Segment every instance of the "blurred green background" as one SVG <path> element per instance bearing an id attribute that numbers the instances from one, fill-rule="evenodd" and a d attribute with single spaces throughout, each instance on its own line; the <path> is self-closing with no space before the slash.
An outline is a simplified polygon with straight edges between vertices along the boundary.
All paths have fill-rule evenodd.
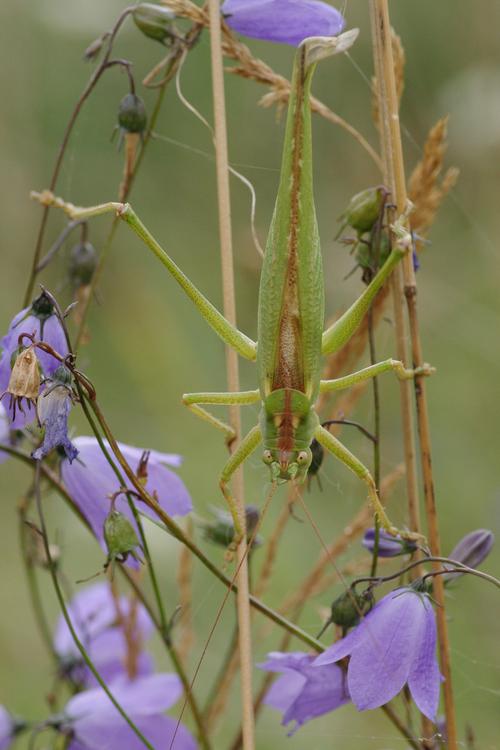
<path id="1" fill-rule="evenodd" d="M 441 208 L 418 274 L 419 302 L 425 356 L 439 371 L 429 384 L 434 469 L 445 553 L 469 530 L 485 526 L 498 534 L 500 525 L 499 422 L 499 336 L 498 277 L 500 117 L 499 2 L 486 0 L 478 7 L 463 0 L 392 2 L 392 19 L 408 54 L 402 112 L 408 173 L 419 158 L 427 131 L 442 114 L 450 113 L 448 164 L 460 167 L 460 182 Z M 183 391 L 225 389 L 224 348 L 157 262 L 126 228 L 121 226 L 90 314 L 91 341 L 81 352 L 79 364 L 92 379 L 115 434 L 126 443 L 184 454 L 182 473 L 200 516 L 220 502 L 216 472 L 225 460 L 225 446 L 211 427 L 194 419 L 179 403 Z M 2 289 L 0 297 L 0 328 L 3 332 L 21 304 L 41 212 L 29 199 L 29 190 L 46 187 L 66 120 L 92 68 L 81 55 L 94 38 L 109 27 L 124 4 L 118 1 L 18 0 L 0 5 L 4 63 L 0 69 L 3 107 L 0 120 Z M 167 94 L 157 131 L 171 141 L 156 139 L 151 145 L 131 198 L 137 212 L 187 273 L 217 305 L 221 303 L 215 176 L 210 135 L 180 103 L 172 87 Z M 1 466 L 1 544 L 0 701 L 18 714 L 42 720 L 52 683 L 51 664 L 35 628 L 19 553 L 16 505 L 30 480 L 26 468 L 11 461 Z M 500 748 L 500 664 L 498 634 L 500 603 L 496 589 L 478 580 L 461 580 L 448 599 L 458 720 L 462 740 L 466 723 L 472 726 L 480 750 Z M 314 118 L 315 190 L 325 264 L 328 313 L 345 307 L 362 288 L 358 276 L 342 281 L 353 264 L 346 250 L 334 240 L 337 218 L 352 194 L 381 180 L 372 162 L 345 132 Z M 125 76 L 116 69 L 107 74 L 82 112 L 72 138 L 57 192 L 82 205 L 114 199 L 121 176 L 123 156 L 110 141 L 119 101 L 128 89 Z M 226 76 L 230 159 L 254 184 L 257 194 L 257 231 L 264 242 L 277 186 L 283 128 L 274 111 L 256 106 L 264 91 L 258 84 Z M 406 746 L 379 712 L 358 714 L 350 706 L 308 725 L 288 740 L 277 713 L 265 708 L 258 726 L 258 748 L 309 748 L 380 749 Z M 328 61 L 318 68 L 314 93 L 376 144 L 368 85 L 372 70 L 367 2 L 349 2 L 347 22 L 362 29 L 351 57 Z M 248 192 L 233 180 L 233 219 L 239 325 L 255 337 L 259 261 L 250 236 Z M 323 493 L 316 488 L 305 498 L 327 541 L 339 533 L 364 500 L 364 489 L 330 458 L 323 468 Z M 61 543 L 66 573 L 71 581 L 93 574 L 103 562 L 97 546 L 56 496 L 48 498 L 52 531 Z M 266 601 L 275 605 L 294 588 L 320 550 L 309 524 L 290 521 Z M 185 64 L 182 78 L 184 94 L 211 120 L 211 98 L 208 37 L 204 36 Z M 390 375 L 381 380 L 383 404 L 383 471 L 388 472 L 402 459 L 397 383 Z M 195 562 L 194 602 L 197 659 L 224 592 Z M 116 55 L 131 59 L 139 82 L 164 51 L 127 22 L 116 46 Z M 168 606 L 172 612 L 177 602 L 175 575 L 178 546 L 154 529 L 152 544 Z M 204 696 L 232 632 L 235 608 L 229 603 L 202 666 L 195 688 Z M 285 76 L 291 72 L 292 49 L 249 40 L 250 48 Z M 248 500 L 261 503 L 266 489 L 266 473 L 257 455 L 247 467 Z M 320 629 L 320 612 L 342 589 L 340 585 L 309 603 L 300 622 L 313 633 Z M 65 302 L 69 301 L 64 279 L 70 242 L 43 280 Z M 226 748 L 239 722 L 236 690 L 213 747 Z M 380 359 L 394 352 L 390 321 L 383 323 L 377 336 Z M 91 223 L 91 240 L 99 249 L 110 222 L 105 217 Z M 343 439 L 367 462 L 371 453 L 363 439 L 347 432 Z M 41 576 L 44 600 L 53 622 L 58 612 L 48 580 Z M 53 241 L 65 223 L 62 215 L 52 214 L 45 243 Z M 277 644 L 277 634 L 255 643 L 256 662 Z M 404 524 L 403 482 L 393 503 L 393 520 Z M 271 528 L 285 496 L 282 490 L 274 500 L 262 534 Z M 370 425 L 370 393 L 357 406 L 356 418 Z M 243 387 L 256 387 L 254 367 L 242 364 Z M 495 550 L 484 567 L 494 574 L 499 568 L 500 553 Z M 76 409 L 71 421 L 76 432 L 89 433 Z M 209 555 L 222 564 L 222 551 L 208 547 Z M 360 555 L 357 543 L 340 562 Z M 155 96 L 138 88 L 150 108 Z M 246 410 L 245 425 L 255 419 L 257 410 Z M 160 667 L 169 667 L 156 644 Z"/>

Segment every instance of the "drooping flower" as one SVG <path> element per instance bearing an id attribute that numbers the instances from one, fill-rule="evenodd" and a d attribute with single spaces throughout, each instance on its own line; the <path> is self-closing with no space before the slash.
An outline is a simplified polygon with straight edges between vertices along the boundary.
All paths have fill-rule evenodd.
<path id="1" fill-rule="evenodd" d="M 181 682 L 177 675 L 164 673 L 143 677 L 132 682 L 120 678 L 109 685 L 112 694 L 133 722 L 154 748 L 172 748 L 172 750 L 196 750 L 196 742 L 187 729 L 175 719 L 164 715 L 164 711 L 171 707 L 180 697 L 183 690 Z M 67 750 L 115 750 L 120 747 L 126 750 L 144 750 L 144 745 L 124 719 L 101 688 L 97 688 L 74 695 L 66 705 L 64 712 L 65 717 L 60 729 L 71 737 Z"/>
<path id="2" fill-rule="evenodd" d="M 3 705 L 0 705 L 0 750 L 7 750 L 13 740 L 16 728 L 16 723 L 11 715 Z"/>
<path id="3" fill-rule="evenodd" d="M 43 442 L 32 454 L 33 458 L 40 460 L 57 447 L 63 448 L 70 463 L 77 457 L 78 451 L 68 438 L 68 418 L 73 399 L 73 394 L 71 388 L 71 373 L 62 364 L 55 372 L 38 399 L 37 406 L 38 417 L 40 424 L 44 430 Z"/>
<path id="4" fill-rule="evenodd" d="M 6 391 L 9 383 L 11 372 L 11 360 L 19 345 L 19 337 L 22 333 L 33 334 L 37 340 L 46 342 L 63 357 L 68 353 L 67 345 L 63 329 L 48 296 L 43 292 L 33 303 L 30 307 L 26 308 L 17 314 L 11 322 L 7 333 L 0 342 L 2 353 L 0 359 L 0 393 Z M 49 378 L 59 366 L 59 361 L 50 354 L 37 348 L 36 355 L 44 376 Z M 24 415 L 17 411 L 15 420 L 12 420 L 12 414 L 9 410 L 9 416 L 15 428 L 22 428 L 28 422 L 33 420 L 35 416 L 34 409 Z"/>
<path id="5" fill-rule="evenodd" d="M 464 564 L 472 568 L 477 568 L 489 554 L 494 543 L 495 539 L 493 532 L 486 529 L 479 529 L 469 533 L 462 538 L 453 549 L 449 555 L 450 559 Z M 464 574 L 459 572 L 451 572 L 443 575 L 445 582 L 452 581 Z M 445 564 L 446 569 L 451 566 Z"/>
<path id="6" fill-rule="evenodd" d="M 405 540 L 398 536 L 394 536 L 380 528 L 379 535 L 378 555 L 381 557 L 391 557 L 411 553 L 417 549 L 417 545 L 413 542 L 409 540 Z M 375 529 L 372 527 L 366 530 L 361 544 L 372 553 L 375 548 Z"/>
<path id="7" fill-rule="evenodd" d="M 297 652 L 284 653 L 272 651 L 264 663 L 258 665 L 261 670 L 284 673 L 274 683 L 264 699 L 264 703 L 283 712 L 282 724 L 286 725 L 293 720 L 296 724 L 288 734 L 292 735 L 303 723 L 333 710 L 350 701 L 344 672 L 337 664 L 329 664 L 319 668 L 313 665 L 315 657 L 307 653 Z"/>
<path id="8" fill-rule="evenodd" d="M 319 0 L 225 0 L 220 10 L 227 25 L 236 32 L 258 39 L 297 46 L 306 38 L 314 36 L 336 36 L 343 30 L 345 22 L 341 13 L 331 6 Z"/>
<path id="9" fill-rule="evenodd" d="M 333 664 L 350 655 L 347 673 L 347 684 L 352 701 L 359 711 L 380 707 L 390 701 L 407 684 L 418 709 L 430 719 L 434 720 L 439 702 L 440 674 L 436 658 L 436 628 L 435 615 L 429 597 L 410 588 L 403 588 L 394 591 L 385 596 L 348 635 L 329 648 L 314 661 L 318 667 Z"/>
<path id="10" fill-rule="evenodd" d="M 104 538 L 104 524 L 111 508 L 111 497 L 121 489 L 113 470 L 102 452 L 96 439 L 92 437 L 81 436 L 72 441 L 79 454 L 73 464 L 64 458 L 61 464 L 61 472 L 63 481 L 74 501 L 90 525 L 103 549 L 107 550 Z M 144 451 L 121 443 L 120 448 L 125 458 L 136 471 L 150 494 L 155 495 L 163 510 L 170 515 L 184 516 L 192 510 L 192 501 L 182 480 L 164 464 L 178 466 L 181 462 L 181 456 L 150 451 L 144 460 Z M 126 497 L 122 494 L 114 499 L 114 509 L 127 516 L 135 529 L 135 522 Z M 140 503 L 139 508 L 143 512 L 157 520 L 153 512 L 144 503 Z M 132 558 L 126 563 L 134 567 L 138 565 Z M 110 446 L 106 442 L 106 446 L 111 453 Z M 127 486 L 132 487 L 128 481 Z"/>
<path id="11" fill-rule="evenodd" d="M 151 636 L 153 629 L 152 621 L 142 604 L 137 602 L 131 602 L 126 596 L 119 596 L 115 601 L 109 583 L 101 582 L 86 587 L 75 596 L 68 606 L 68 613 L 79 640 L 81 641 L 100 675 L 108 683 L 125 674 L 136 677 L 152 674 L 153 664 L 151 656 L 143 651 L 144 642 Z M 70 677 L 75 683 L 88 687 L 96 685 L 95 678 L 83 661 L 65 620 L 61 614 L 57 624 L 54 637 L 54 648 L 59 657 L 62 673 Z"/>

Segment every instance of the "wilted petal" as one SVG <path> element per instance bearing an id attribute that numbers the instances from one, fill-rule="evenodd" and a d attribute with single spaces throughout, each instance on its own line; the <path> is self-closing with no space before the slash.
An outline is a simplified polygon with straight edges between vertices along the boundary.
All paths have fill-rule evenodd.
<path id="1" fill-rule="evenodd" d="M 61 469 L 63 481 L 73 499 L 89 523 L 101 546 L 106 549 L 103 530 L 105 521 L 111 508 L 110 496 L 120 489 L 114 472 L 100 448 L 95 437 L 78 437 L 73 442 L 79 453 L 78 459 L 71 464 L 66 460 L 62 460 Z M 185 515 L 193 509 L 191 499 L 183 482 L 178 476 L 164 465 L 166 461 L 165 455 L 152 452 L 147 463 L 147 480 L 145 486 L 149 493 L 156 494 L 159 504 L 170 515 Z M 137 470 L 143 451 L 123 444 L 119 444 L 122 453 L 133 469 Z M 126 497 L 122 495 L 115 500 L 115 509 L 125 515 L 135 527 L 135 522 Z M 139 507 L 142 512 L 158 520 L 153 512 L 145 504 L 140 503 Z M 134 564 L 130 557 L 127 564 Z M 131 483 L 127 481 L 127 486 L 131 488 Z"/>
<path id="2" fill-rule="evenodd" d="M 425 625 L 422 629 L 420 643 L 416 645 L 415 658 L 411 667 L 408 683 L 412 697 L 420 711 L 434 722 L 438 708 L 441 678 L 436 656 L 436 624 L 435 615 L 432 605 L 427 597 L 422 597 L 421 601 L 425 611 Z"/>
<path id="3" fill-rule="evenodd" d="M 254 38 L 297 46 L 306 38 L 314 36 L 334 36 L 340 33 L 344 26 L 344 20 L 341 14 L 333 7 L 317 0 L 226 0 L 220 9 L 228 26 L 239 33 Z"/>
<path id="4" fill-rule="evenodd" d="M 40 460 L 57 447 L 63 447 L 67 458 L 71 462 L 77 457 L 78 451 L 68 438 L 68 419 L 72 404 L 72 397 L 71 390 L 65 385 L 52 384 L 40 395 L 37 405 L 38 417 L 41 425 L 44 429 L 44 436 L 42 444 L 32 454 L 33 458 Z"/>

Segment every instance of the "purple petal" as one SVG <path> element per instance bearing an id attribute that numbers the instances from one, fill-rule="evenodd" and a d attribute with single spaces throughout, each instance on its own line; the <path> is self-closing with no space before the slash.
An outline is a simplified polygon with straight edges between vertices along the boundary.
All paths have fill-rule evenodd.
<path id="1" fill-rule="evenodd" d="M 54 449 L 60 446 L 64 448 L 67 458 L 71 462 L 77 457 L 78 451 L 68 438 L 68 419 L 72 404 L 71 393 L 67 387 L 58 385 L 52 385 L 39 396 L 37 407 L 39 420 L 45 431 L 42 445 L 32 452 L 32 457 L 40 461 Z"/>
<path id="2" fill-rule="evenodd" d="M 399 537 L 395 537 L 382 529 L 380 529 L 379 538 L 378 555 L 381 557 L 389 557 L 401 555 L 416 549 L 416 545 L 405 541 Z M 372 553 L 375 547 L 375 528 L 368 528 L 365 533 L 361 544 Z"/>
<path id="3" fill-rule="evenodd" d="M 416 655 L 411 668 L 408 683 L 413 699 L 421 712 L 434 722 L 438 708 L 441 678 L 436 656 L 436 624 L 435 615 L 432 605 L 427 597 L 422 597 L 421 601 L 425 609 L 425 625 L 422 629 L 420 642 L 416 646 Z"/>
<path id="4" fill-rule="evenodd" d="M 10 426 L 8 416 L 6 410 L 0 402 L 0 442 L 8 445 L 10 442 Z M 8 453 L 0 451 L 0 464 L 7 460 L 10 457 Z"/>
<path id="5" fill-rule="evenodd" d="M 369 617 L 370 612 L 364 619 L 361 624 L 352 630 L 343 638 L 338 641 L 328 648 L 314 660 L 313 666 L 322 666 L 336 662 L 351 654 L 353 650 L 363 636 L 363 632 L 360 628 L 364 621 Z"/>
<path id="6" fill-rule="evenodd" d="M 358 710 L 363 710 L 376 708 L 390 701 L 403 687 L 408 680 L 411 667 L 426 624 L 426 611 L 419 595 L 409 590 L 394 591 L 382 599 L 360 624 L 357 629 L 362 631 L 362 635 L 352 651 L 348 669 L 348 686 L 351 697 Z"/>
<path id="7" fill-rule="evenodd" d="M 127 724 L 121 716 L 117 714 L 118 719 L 110 721 L 110 717 L 97 714 L 84 723 L 80 722 L 75 726 L 76 738 L 82 742 L 82 746 L 88 750 L 116 750 L 120 747 L 124 750 L 144 750 L 144 744 Z M 134 722 L 153 747 L 176 750 L 196 750 L 197 744 L 186 728 L 181 724 L 177 727 L 178 722 L 171 717 L 154 715 L 152 716 L 135 718 Z M 175 741 L 172 743 L 175 733 Z"/>
<path id="8" fill-rule="evenodd" d="M 121 678 L 110 686 L 111 693 L 122 707 L 131 717 L 150 716 L 160 713 L 169 708 L 178 700 L 182 693 L 182 684 L 178 676 L 174 674 L 161 673 L 143 677 L 131 681 Z M 71 719 L 73 726 L 84 726 L 91 723 L 96 716 L 102 715 L 112 720 L 116 718 L 123 720 L 117 710 L 101 687 L 87 690 L 72 697 L 66 705 L 65 714 Z"/>
<path id="9" fill-rule="evenodd" d="M 297 46 L 305 39 L 312 36 L 334 36 L 340 33 L 344 26 L 344 20 L 341 14 L 333 7 L 317 0 L 226 0 L 220 9 L 228 26 L 239 33 L 254 38 Z"/>
<path id="10" fill-rule="evenodd" d="M 97 635 L 91 642 L 87 651 L 101 678 L 108 684 L 122 678 L 127 678 L 127 667 L 128 645 L 123 630 L 116 628 L 110 628 Z M 154 665 L 151 655 L 140 651 L 134 663 L 134 679 L 152 674 L 154 670 Z M 87 687 L 97 687 L 99 683 L 86 665 L 82 662 L 74 678 Z"/>
<path id="11" fill-rule="evenodd" d="M 0 750 L 6 750 L 10 745 L 13 738 L 14 726 L 13 720 L 10 714 L 4 706 L 0 704 Z"/>
<path id="12" fill-rule="evenodd" d="M 469 533 L 462 538 L 449 554 L 449 558 L 473 568 L 477 568 L 484 560 L 488 555 L 494 543 L 495 539 L 493 532 L 487 529 L 479 529 Z M 461 576 L 464 573 L 454 572 L 443 575 L 444 581 L 449 581 Z M 445 568 L 452 567 L 445 564 Z"/>
<path id="13" fill-rule="evenodd" d="M 264 704 L 285 713 L 288 709 L 298 697 L 306 682 L 306 678 L 298 672 L 291 672 L 282 675 L 274 682 L 266 694 L 264 700 Z"/>

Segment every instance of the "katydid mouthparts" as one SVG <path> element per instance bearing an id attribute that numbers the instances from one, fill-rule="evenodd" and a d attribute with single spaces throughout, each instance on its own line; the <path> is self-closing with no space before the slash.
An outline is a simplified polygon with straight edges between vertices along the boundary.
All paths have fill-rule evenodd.
<path id="1" fill-rule="evenodd" d="M 372 365 L 352 374 L 331 380 L 321 380 L 322 357 L 335 353 L 353 336 L 379 290 L 405 254 L 412 249 L 411 237 L 405 226 L 405 215 L 392 227 L 393 247 L 386 261 L 360 296 L 333 324 L 324 331 L 324 279 L 313 193 L 310 88 L 315 67 L 321 59 L 348 49 L 358 35 L 356 29 L 336 37 L 314 37 L 305 40 L 297 50 L 290 93 L 279 188 L 266 246 L 261 276 L 258 309 L 258 342 L 253 341 L 234 326 L 210 303 L 163 249 L 142 223 L 129 204 L 112 202 L 88 208 L 80 208 L 66 202 L 47 191 L 33 194 L 41 203 L 61 208 L 73 219 L 83 219 L 113 211 L 130 226 L 168 270 L 216 333 L 242 356 L 258 363 L 259 389 L 233 393 L 189 393 L 182 400 L 191 411 L 223 432 L 229 444 L 235 437 L 233 429 L 204 408 L 208 405 L 242 405 L 261 403 L 260 421 L 243 438 L 229 458 L 220 475 L 220 486 L 231 511 L 235 528 L 235 545 L 243 536 L 236 503 L 229 486 L 232 474 L 262 444 L 262 459 L 269 468 L 271 482 L 304 481 L 312 459 L 311 442 L 315 439 L 342 462 L 366 484 L 375 516 L 387 532 L 414 539 L 416 534 L 398 529 L 390 522 L 379 499 L 374 481 L 368 469 L 340 441 L 321 425 L 314 405 L 320 393 L 343 389 L 391 370 L 401 379 L 431 374 L 434 369 L 426 365 L 416 369 L 406 369 L 401 361 L 390 359 Z"/>

